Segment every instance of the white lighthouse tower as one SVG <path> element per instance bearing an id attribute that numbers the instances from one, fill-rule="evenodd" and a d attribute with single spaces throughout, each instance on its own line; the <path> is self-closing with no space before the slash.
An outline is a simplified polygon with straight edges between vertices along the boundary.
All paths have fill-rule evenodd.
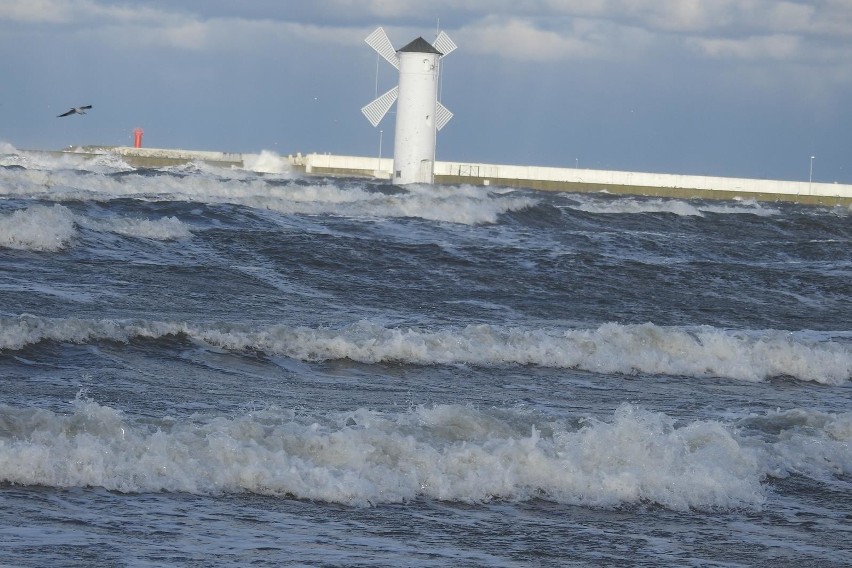
<path id="1" fill-rule="evenodd" d="M 399 84 L 361 109 L 363 113 L 375 128 L 394 103 L 398 101 L 395 131 L 393 167 L 393 184 L 398 185 L 413 183 L 432 183 L 434 178 L 436 134 L 454 116 L 438 100 L 439 70 L 440 60 L 458 47 L 444 32 L 440 33 L 432 45 L 420 36 L 401 49 L 395 51 L 384 30 L 380 27 L 364 40 L 399 71 Z"/>

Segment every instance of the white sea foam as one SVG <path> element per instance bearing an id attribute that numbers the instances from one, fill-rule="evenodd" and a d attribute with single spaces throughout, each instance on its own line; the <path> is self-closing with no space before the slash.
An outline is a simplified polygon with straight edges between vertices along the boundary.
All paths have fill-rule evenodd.
<path id="1" fill-rule="evenodd" d="M 421 497 L 473 503 L 499 499 L 518 501 L 542 498 L 560 503 L 612 507 L 641 502 L 654 503 L 676 510 L 759 507 L 768 499 L 764 480 L 799 473 L 827 477 L 852 473 L 848 447 L 848 427 L 852 414 L 820 415 L 821 427 L 804 430 L 791 423 L 769 440 L 715 421 L 697 421 L 678 426 L 669 416 L 624 403 L 609 420 L 586 419 L 578 429 L 570 417 L 537 423 L 527 415 L 506 408 L 497 413 L 459 405 L 420 407 L 401 413 L 382 413 L 363 409 L 332 415 L 309 415 L 273 407 L 235 416 L 197 416 L 142 422 L 94 401 L 77 399 L 70 415 L 40 409 L 0 406 L 0 482 L 57 487 L 95 486 L 122 492 L 173 491 L 196 493 L 249 492 L 355 505 L 403 502 Z"/>
<path id="2" fill-rule="evenodd" d="M 253 173 L 231 165 L 222 165 L 206 162 L 202 160 L 194 160 L 185 163 L 161 167 L 156 169 L 160 172 L 195 175 L 202 177 L 206 177 L 217 180 L 220 182 L 250 180 L 255 179 L 258 177 Z"/>
<path id="3" fill-rule="evenodd" d="M 25 250 L 46 251 L 57 251 L 67 247 L 76 234 L 74 214 L 67 208 L 61 205 L 47 206 L 36 205 L 23 210 L 14 211 L 10 214 L 0 214 L 0 247 Z"/>
<path id="4" fill-rule="evenodd" d="M 388 195 L 356 187 L 342 187 L 330 184 L 305 185 L 271 189 L 264 185 L 264 191 L 235 202 L 290 214 L 335 214 L 344 216 L 374 218 L 392 218 L 407 217 L 470 225 L 496 223 L 499 214 L 527 208 L 535 204 L 535 200 L 525 197 L 495 195 L 485 190 L 449 192 L 445 189 L 432 186 L 414 186 L 402 192 Z"/>
<path id="5" fill-rule="evenodd" d="M 780 213 L 777 209 L 764 206 L 755 201 L 747 201 L 736 204 L 712 204 L 700 202 L 689 202 L 677 199 L 637 199 L 625 197 L 614 200 L 587 199 L 583 197 L 571 196 L 581 200 L 578 204 L 569 206 L 574 209 L 597 214 L 629 214 L 652 213 L 670 213 L 680 216 L 696 216 L 703 217 L 705 213 L 734 214 L 749 214 L 761 216 L 771 216 Z"/>
<path id="6" fill-rule="evenodd" d="M 112 153 L 107 153 L 85 158 L 76 168 L 96 173 L 111 173 L 125 171 L 130 171 L 135 169 L 126 162 L 120 155 Z"/>
<path id="7" fill-rule="evenodd" d="M 192 234 L 186 224 L 174 217 L 166 217 L 158 219 L 113 218 L 102 220 L 75 214 L 66 207 L 56 204 L 51 207 L 38 205 L 6 214 L 0 214 L 0 247 L 17 249 L 55 252 L 68 247 L 77 234 L 77 226 L 104 232 L 110 232 L 127 236 L 163 240 L 173 240 L 190 237 Z"/>
<path id="8" fill-rule="evenodd" d="M 277 174 L 290 173 L 290 164 L 288 159 L 280 156 L 273 152 L 268 150 L 263 150 L 258 154 L 243 154 L 243 161 L 245 169 L 260 173 Z"/>
<path id="9" fill-rule="evenodd" d="M 500 214 L 530 207 L 536 203 L 535 199 L 475 187 L 447 188 L 431 186 L 417 186 L 392 194 L 371 191 L 365 186 L 332 184 L 320 182 L 313 184 L 272 184 L 265 178 L 240 169 L 227 176 L 199 171 L 187 176 L 173 175 L 165 172 L 160 175 L 134 174 L 110 176 L 70 169 L 35 169 L 4 171 L 0 194 L 64 201 L 84 200 L 105 201 L 118 198 L 148 199 L 231 204 L 276 211 L 286 214 L 328 214 L 363 218 L 390 217 L 406 217 L 465 224 L 484 224 L 496 222 Z"/>
<path id="10" fill-rule="evenodd" d="M 305 360 L 348 359 L 369 363 L 393 361 L 418 364 L 531 365 L 561 368 L 575 368 L 602 373 L 637 373 L 727 378 L 757 382 L 771 377 L 788 376 L 802 380 L 833 384 L 842 384 L 852 378 L 852 348 L 847 344 L 811 341 L 793 334 L 772 331 L 755 334 L 745 334 L 704 327 L 696 329 L 668 328 L 651 324 L 637 325 L 606 324 L 594 329 L 529 329 L 484 325 L 438 330 L 407 328 L 387 328 L 365 321 L 341 329 L 285 328 L 275 327 L 255 332 L 205 330 L 200 338 L 218 346 L 237 349 L 251 348 Z"/>
<path id="11" fill-rule="evenodd" d="M 706 212 L 724 214 L 748 214 L 766 217 L 778 215 L 782 212 L 778 209 L 758 202 L 754 200 L 740 200 L 738 205 L 728 204 L 703 204 L 699 207 L 702 212 Z"/>
<path id="12" fill-rule="evenodd" d="M 18 350 L 45 340 L 64 342 L 79 343 L 102 340 L 127 342 L 135 338 L 154 338 L 183 333 L 189 328 L 184 324 L 173 324 L 157 322 L 133 322 L 106 320 L 55 319 L 30 316 L 26 315 L 14 318 L 0 318 L 0 349 Z"/>
<path id="13" fill-rule="evenodd" d="M 783 477 L 789 474 L 799 474 L 815 479 L 831 480 L 834 476 L 842 476 L 852 472 L 852 453 L 849 449 L 852 438 L 852 412 L 837 414 L 801 409 L 780 410 L 763 415 L 750 417 L 740 421 L 740 428 L 756 429 L 766 433 L 774 451 L 765 453 L 763 460 L 771 474 L 776 477 Z M 762 443 L 757 445 L 764 451 L 768 448 Z"/>
<path id="14" fill-rule="evenodd" d="M 438 329 L 388 327 L 365 321 L 340 328 L 319 328 L 275 326 L 253 329 L 242 326 L 208 325 L 168 322 L 55 319 L 22 316 L 15 318 L 0 318 L 0 349 L 17 349 L 44 340 L 83 343 L 100 340 L 129 341 L 136 337 L 156 337 L 183 334 L 216 347 L 237 351 L 252 350 L 308 361 L 347 359 L 368 363 L 397 362 L 426 365 L 443 364 L 469 364 L 483 366 L 529 365 L 559 368 L 574 368 L 603 374 L 634 373 L 705 378 L 716 377 L 755 382 L 775 377 L 791 377 L 799 380 L 839 385 L 852 379 L 852 347 L 847 338 L 819 338 L 812 334 L 775 331 L 734 332 L 710 327 L 689 328 L 663 327 L 652 324 L 635 325 L 605 324 L 593 329 L 533 329 L 488 325 L 475 325 Z"/>
<path id="15" fill-rule="evenodd" d="M 4 147 L 0 144 L 0 166 L 20 166 L 28 169 L 31 173 L 37 171 L 47 173 L 77 170 L 81 171 L 104 174 L 130 170 L 134 169 L 116 154 L 108 153 L 94 155 L 71 152 L 59 153 L 19 151 L 9 144 Z"/>

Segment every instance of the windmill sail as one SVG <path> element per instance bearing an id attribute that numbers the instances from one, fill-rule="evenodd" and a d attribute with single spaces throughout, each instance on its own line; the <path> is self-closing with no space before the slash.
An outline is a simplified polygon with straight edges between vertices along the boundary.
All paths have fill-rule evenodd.
<path id="1" fill-rule="evenodd" d="M 453 113 L 450 111 L 443 105 L 439 102 L 437 102 L 436 123 L 436 128 L 440 131 L 449 121 L 453 117 Z"/>
<path id="2" fill-rule="evenodd" d="M 360 110 L 375 128 L 397 99 L 399 90 L 398 85 L 373 101 Z"/>
<path id="3" fill-rule="evenodd" d="M 445 32 L 441 31 L 436 39 L 432 44 L 434 48 L 438 50 L 442 55 L 442 56 L 446 56 L 457 48 L 457 46 L 449 37 Z"/>
<path id="4" fill-rule="evenodd" d="M 399 69 L 399 59 L 391 42 L 383 28 L 379 27 L 364 40 L 369 45 L 387 61 L 396 68 Z"/>

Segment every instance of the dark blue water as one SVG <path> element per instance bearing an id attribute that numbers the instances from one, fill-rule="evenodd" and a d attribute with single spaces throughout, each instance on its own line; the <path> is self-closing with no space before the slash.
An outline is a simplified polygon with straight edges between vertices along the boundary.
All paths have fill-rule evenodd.
<path id="1" fill-rule="evenodd" d="M 842 566 L 852 551 L 852 326 L 852 210 L 775 203 L 695 201 L 470 187 L 391 186 L 360 180 L 309 178 L 194 165 L 162 170 L 134 170 L 113 157 L 62 160 L 9 149 L 0 158 L 0 565 L 16 566 L 300 565 L 305 566 Z"/>

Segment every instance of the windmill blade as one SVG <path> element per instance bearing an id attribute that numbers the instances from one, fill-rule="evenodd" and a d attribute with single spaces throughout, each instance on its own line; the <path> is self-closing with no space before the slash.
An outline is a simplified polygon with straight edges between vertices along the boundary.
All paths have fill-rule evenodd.
<path id="1" fill-rule="evenodd" d="M 450 38 L 444 31 L 441 31 L 436 39 L 432 44 L 434 48 L 438 50 L 442 55 L 444 57 L 453 51 L 458 47 Z"/>
<path id="2" fill-rule="evenodd" d="M 398 96 L 399 87 L 396 86 L 373 101 L 360 110 L 375 128 L 396 100 Z"/>
<path id="3" fill-rule="evenodd" d="M 379 27 L 366 38 L 365 42 L 369 45 L 394 67 L 399 69 L 399 59 L 391 42 L 383 28 Z"/>
<path id="4" fill-rule="evenodd" d="M 436 120 L 436 128 L 440 131 L 449 121 L 453 117 L 453 113 L 446 108 L 446 107 L 439 102 L 437 103 Z"/>

